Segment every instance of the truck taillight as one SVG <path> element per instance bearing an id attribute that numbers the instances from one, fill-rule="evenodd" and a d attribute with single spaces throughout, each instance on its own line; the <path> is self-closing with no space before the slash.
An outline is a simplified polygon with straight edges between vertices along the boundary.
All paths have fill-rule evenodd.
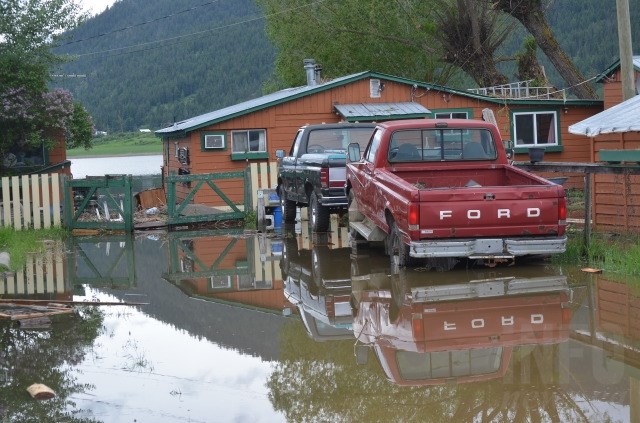
<path id="1" fill-rule="evenodd" d="M 424 336 L 423 334 L 424 330 L 423 317 L 421 313 L 412 313 L 412 326 L 413 338 L 415 341 L 422 340 Z"/>
<path id="2" fill-rule="evenodd" d="M 408 229 L 411 230 L 419 230 L 419 204 L 417 203 L 411 203 L 409 207 L 408 214 Z"/>
<path id="3" fill-rule="evenodd" d="M 566 197 L 565 199 L 564 197 L 559 199 L 558 210 L 558 220 L 561 221 L 565 221 L 566 219 L 567 208 L 566 203 Z"/>
<path id="4" fill-rule="evenodd" d="M 320 170 L 320 181 L 322 188 L 328 188 L 329 186 L 329 168 L 327 167 L 322 167 Z"/>

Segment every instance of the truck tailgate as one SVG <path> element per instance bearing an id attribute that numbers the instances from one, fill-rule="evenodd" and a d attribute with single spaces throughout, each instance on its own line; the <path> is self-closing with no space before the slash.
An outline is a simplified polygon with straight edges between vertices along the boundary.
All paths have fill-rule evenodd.
<path id="1" fill-rule="evenodd" d="M 564 233 L 564 221 L 560 221 L 559 208 L 564 206 L 564 198 L 562 187 L 533 185 L 531 186 L 487 187 L 467 187 L 443 189 L 423 189 L 419 191 L 420 209 L 420 235 L 421 239 L 449 237 L 459 238 L 474 237 L 490 237 L 499 234 L 503 236 L 538 235 L 556 235 Z"/>

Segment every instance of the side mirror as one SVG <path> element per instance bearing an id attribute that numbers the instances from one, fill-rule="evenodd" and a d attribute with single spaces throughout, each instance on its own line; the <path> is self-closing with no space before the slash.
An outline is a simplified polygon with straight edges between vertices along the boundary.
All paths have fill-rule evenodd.
<path id="1" fill-rule="evenodd" d="M 280 159 L 284 157 L 285 155 L 285 151 L 283 149 L 279 149 L 275 151 L 275 156 Z"/>
<path id="2" fill-rule="evenodd" d="M 512 159 L 514 156 L 514 148 L 513 141 L 511 140 L 506 139 L 504 140 L 503 141 L 503 145 L 505 149 L 506 153 L 508 159 Z"/>
<path id="3" fill-rule="evenodd" d="M 348 160 L 351 162 L 359 161 L 361 158 L 360 145 L 357 143 L 350 143 L 348 146 Z"/>

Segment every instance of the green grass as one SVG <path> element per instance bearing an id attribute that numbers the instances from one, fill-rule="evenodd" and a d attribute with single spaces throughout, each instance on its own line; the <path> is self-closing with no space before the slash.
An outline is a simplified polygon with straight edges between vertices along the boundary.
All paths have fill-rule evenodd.
<path id="1" fill-rule="evenodd" d="M 569 234 L 566 253 L 554 257 L 554 262 L 563 263 L 569 263 L 588 266 L 600 269 L 604 271 L 623 275 L 640 276 L 640 236 L 635 235 L 625 236 L 615 236 L 596 233 L 592 235 L 588 248 L 584 248 L 582 233 Z"/>
<path id="2" fill-rule="evenodd" d="M 10 270 L 15 271 L 24 267 L 28 253 L 35 253 L 44 251 L 44 240 L 53 240 L 58 241 L 62 240 L 67 236 L 68 232 L 62 228 L 58 228 L 34 230 L 34 229 L 17 231 L 12 228 L 0 228 L 0 251 L 8 252 L 10 256 Z"/>
<path id="3" fill-rule="evenodd" d="M 162 141 L 152 133 L 118 133 L 112 135 L 96 137 L 92 141 L 93 147 L 90 149 L 79 148 L 67 150 L 67 157 L 73 157 L 103 156 L 124 155 L 155 154 L 162 154 Z"/>

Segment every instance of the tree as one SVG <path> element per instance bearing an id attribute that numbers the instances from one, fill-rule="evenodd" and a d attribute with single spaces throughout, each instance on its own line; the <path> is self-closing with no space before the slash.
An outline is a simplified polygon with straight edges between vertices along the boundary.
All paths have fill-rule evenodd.
<path id="1" fill-rule="evenodd" d="M 512 16 L 523 24 L 527 30 L 535 39 L 538 45 L 552 63 L 562 77 L 569 85 L 577 97 L 583 99 L 590 99 L 597 98 L 597 95 L 593 88 L 587 83 L 583 75 L 572 62 L 556 40 L 544 14 L 542 0 L 515 1 L 509 0 L 490 0 L 494 8 Z"/>
<path id="2" fill-rule="evenodd" d="M 50 50 L 57 45 L 61 32 L 76 25 L 85 18 L 80 12 L 80 6 L 73 0 L 5 0 L 0 3 L 0 101 L 0 173 L 7 173 L 9 168 L 17 164 L 28 166 L 44 165 L 41 152 L 42 148 L 51 148 L 56 142 L 54 135 L 61 133 L 65 135 L 72 146 L 90 146 L 92 125 L 90 117 L 81 105 L 74 103 L 71 94 L 63 90 L 49 91 L 47 86 L 52 68 L 65 61 L 64 57 L 53 54 Z"/>

